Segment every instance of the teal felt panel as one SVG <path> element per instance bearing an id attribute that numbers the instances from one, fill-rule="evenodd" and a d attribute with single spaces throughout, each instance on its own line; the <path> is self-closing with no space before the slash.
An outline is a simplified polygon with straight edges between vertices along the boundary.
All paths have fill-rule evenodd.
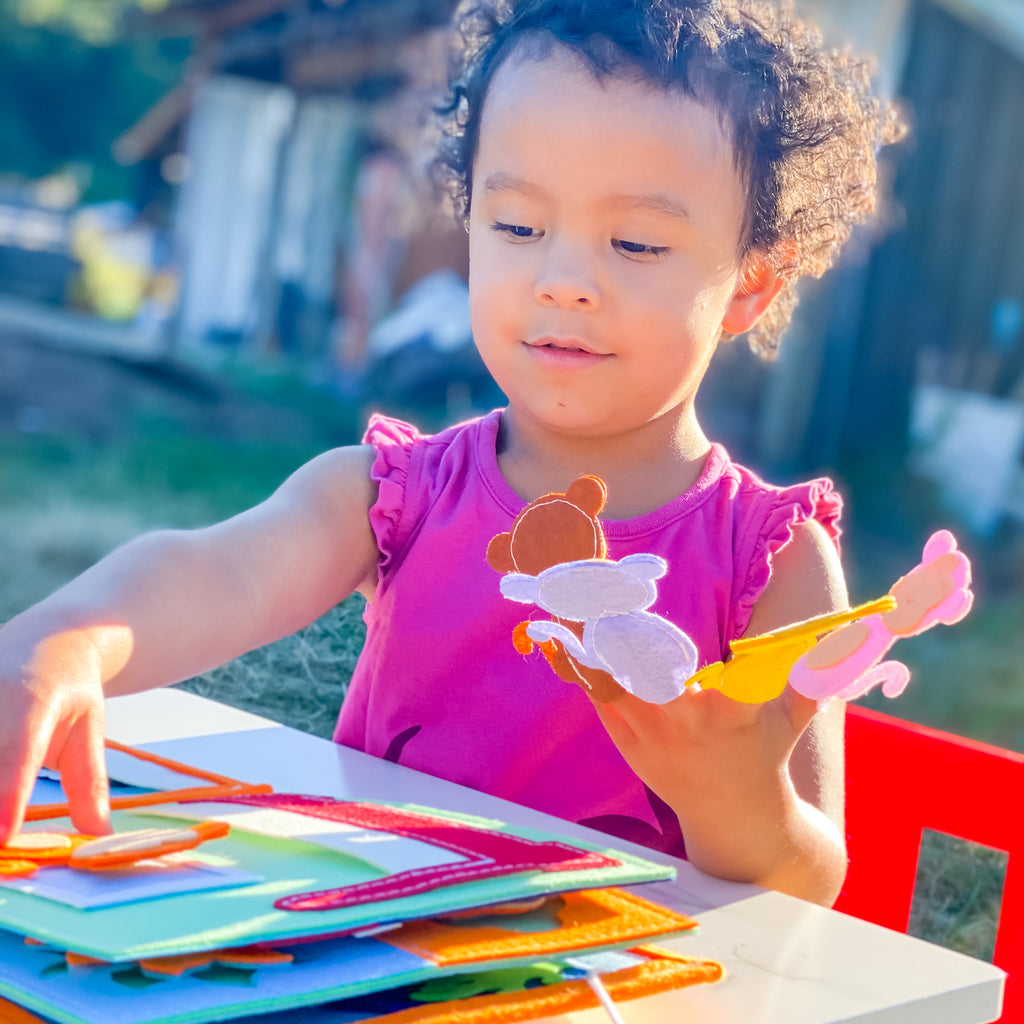
<path id="1" fill-rule="evenodd" d="M 393 900 L 329 910 L 297 912 L 275 909 L 273 902 L 283 896 L 336 887 L 384 877 L 379 869 L 358 859 L 303 842 L 273 838 L 235 829 L 227 837 L 205 844 L 203 849 L 265 879 L 260 883 L 83 911 L 0 886 L 0 927 L 111 962 L 236 946 L 275 939 L 325 935 L 384 922 L 433 916 L 439 913 L 551 893 L 673 878 L 675 869 L 604 847 L 572 841 L 579 848 L 596 850 L 619 861 L 619 865 L 588 870 L 523 873 L 469 882 Z M 167 818 L 122 810 L 112 817 L 116 831 L 167 825 Z M 501 831 L 539 841 L 561 838 L 550 834 L 502 826 Z M 434 815 L 491 829 L 500 823 L 430 811 Z M 68 820 L 55 820 L 52 827 L 71 830 Z"/>

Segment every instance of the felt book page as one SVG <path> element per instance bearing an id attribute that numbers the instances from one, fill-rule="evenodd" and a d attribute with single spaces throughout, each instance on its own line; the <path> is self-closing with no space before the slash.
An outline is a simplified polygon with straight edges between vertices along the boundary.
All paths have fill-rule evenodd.
<path id="1" fill-rule="evenodd" d="M 603 961 L 588 960 L 598 951 L 613 951 L 693 931 L 695 921 L 614 888 L 549 897 L 519 913 L 482 911 L 475 915 L 416 922 L 371 938 L 348 936 L 255 948 L 213 951 L 201 956 L 113 964 L 93 962 L 50 948 L 26 944 L 20 936 L 0 931 L 0 994 L 60 1024 L 178 1024 L 270 1013 L 258 1021 L 303 1020 L 298 1008 L 329 1001 L 332 1022 L 364 1020 L 397 1010 L 490 991 L 515 992 L 532 983 L 551 985 L 581 977 L 592 963 L 603 971 L 637 967 L 648 958 L 646 954 L 605 952 Z M 714 980 L 715 972 L 703 966 L 690 980 Z"/>
<path id="2" fill-rule="evenodd" d="M 12 890 L 84 910 L 148 900 L 198 891 L 229 888 L 262 882 L 262 876 L 248 872 L 203 853 L 170 854 L 157 860 L 144 861 L 130 868 L 118 871 L 114 876 L 60 866 L 51 867 L 27 877 L 6 878 L 0 881 L 0 897 L 4 890 Z"/>
<path id="3" fill-rule="evenodd" d="M 497 822 L 416 809 L 335 801 L 325 798 L 276 794 L 231 798 L 237 808 L 308 815 L 314 826 L 305 838 L 298 839 L 234 828 L 224 837 L 203 844 L 202 851 L 222 866 L 259 877 L 262 881 L 205 891 L 192 891 L 156 899 L 139 899 L 86 910 L 7 887 L 0 902 L 0 927 L 65 949 L 114 962 L 357 930 L 375 925 L 571 890 L 671 878 L 675 869 L 609 848 L 575 841 L 570 844 L 556 836 L 502 826 Z M 399 858 L 382 868 L 379 853 L 388 843 L 338 844 L 330 822 L 357 826 L 364 831 L 388 833 L 439 848 L 440 864 L 407 868 L 411 860 Z M 166 825 L 169 819 L 138 811 L 114 811 L 111 822 L 116 832 Z M 54 830 L 74 831 L 67 819 L 50 822 Z M 117 891 L 120 872 L 104 872 L 110 886 Z M 314 840 L 325 834 L 327 845 Z"/>
<path id="4" fill-rule="evenodd" d="M 326 820 L 271 807 L 201 801 L 152 808 L 148 813 L 162 817 L 190 818 L 195 820 L 214 819 L 228 823 L 234 829 L 282 839 L 301 840 L 367 861 L 387 873 L 406 871 L 466 860 L 464 856 L 440 847 L 398 834 L 370 829 L 344 822 Z"/>

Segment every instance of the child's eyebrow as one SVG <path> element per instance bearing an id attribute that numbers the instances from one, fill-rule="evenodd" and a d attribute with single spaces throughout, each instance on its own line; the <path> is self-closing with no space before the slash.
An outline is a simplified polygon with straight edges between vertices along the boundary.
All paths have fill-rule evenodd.
<path id="1" fill-rule="evenodd" d="M 523 179 L 508 172 L 498 171 L 488 176 L 484 183 L 484 193 L 489 194 L 509 191 L 522 193 L 539 197 L 544 194 L 544 190 L 538 186 L 530 183 Z"/>
<path id="2" fill-rule="evenodd" d="M 679 219 L 690 220 L 689 210 L 679 199 L 664 193 L 610 195 L 602 205 L 627 209 L 649 210 Z M 543 198 L 547 195 L 543 188 L 508 172 L 498 171 L 488 176 L 484 183 L 483 190 L 486 195 L 504 192 L 516 192 L 536 198 Z"/>
<path id="3" fill-rule="evenodd" d="M 623 195 L 611 197 L 608 201 L 610 205 L 633 209 L 649 210 L 676 218 L 686 220 L 690 220 L 690 214 L 687 208 L 681 201 L 674 197 L 663 193 L 651 193 L 636 195 Z"/>

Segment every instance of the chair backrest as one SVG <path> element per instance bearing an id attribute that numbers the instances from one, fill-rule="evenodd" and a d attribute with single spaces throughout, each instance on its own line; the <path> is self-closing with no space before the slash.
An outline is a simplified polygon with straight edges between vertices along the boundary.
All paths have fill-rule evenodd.
<path id="1" fill-rule="evenodd" d="M 1024 816 L 1018 802 L 1024 794 L 1024 755 L 906 722 L 866 708 L 850 706 L 846 718 L 846 828 L 850 866 L 844 887 L 836 905 L 837 910 L 904 932 L 909 921 L 922 834 L 926 828 L 1008 852 L 1008 859 L 993 962 L 1007 972 L 1002 1021 L 1024 1022 Z"/>

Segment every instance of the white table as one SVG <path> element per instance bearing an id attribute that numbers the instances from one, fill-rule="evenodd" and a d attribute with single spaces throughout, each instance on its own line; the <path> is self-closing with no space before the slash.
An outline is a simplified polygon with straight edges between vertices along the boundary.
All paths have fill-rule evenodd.
<path id="1" fill-rule="evenodd" d="M 615 839 L 612 845 L 677 866 L 677 880 L 635 887 L 644 896 L 696 917 L 700 933 L 684 940 L 683 951 L 723 963 L 725 980 L 624 1003 L 619 1007 L 626 1024 L 775 1024 L 831 1024 L 841 1022 L 888 1024 L 981 1024 L 999 1017 L 1004 973 L 991 965 L 781 894 L 709 878 L 691 865 Z M 315 793 L 340 798 L 407 802 L 479 815 L 608 843 L 608 836 L 349 749 L 173 688 L 107 701 L 107 734 L 111 738 L 247 782 L 271 784 L 277 792 Z M 554 1018 L 563 1024 L 609 1024 L 603 1011 L 595 1009 Z"/>

